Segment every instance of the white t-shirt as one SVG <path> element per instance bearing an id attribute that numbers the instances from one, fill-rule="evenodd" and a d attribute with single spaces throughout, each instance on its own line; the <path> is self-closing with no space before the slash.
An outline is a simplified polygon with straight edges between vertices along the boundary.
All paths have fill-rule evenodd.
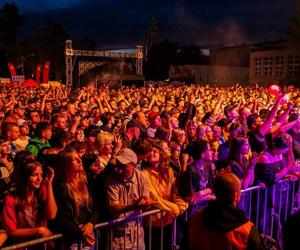
<path id="1" fill-rule="evenodd" d="M 14 145 L 15 148 L 15 151 L 16 153 L 20 151 L 25 150 L 25 149 L 28 144 L 30 137 L 28 136 L 27 135 L 25 139 L 21 139 L 19 138 L 11 143 Z"/>

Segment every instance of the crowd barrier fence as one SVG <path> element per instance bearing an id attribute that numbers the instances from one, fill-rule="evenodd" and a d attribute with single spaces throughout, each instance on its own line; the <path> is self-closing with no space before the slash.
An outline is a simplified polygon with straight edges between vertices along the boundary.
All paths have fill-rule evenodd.
<path id="1" fill-rule="evenodd" d="M 246 215 L 256 226 L 261 234 L 268 237 L 272 240 L 276 240 L 281 248 L 282 246 L 282 222 L 286 220 L 289 216 L 297 211 L 300 207 L 300 195 L 299 190 L 300 184 L 300 180 L 294 181 L 282 180 L 270 187 L 264 186 L 254 186 L 242 191 L 239 207 L 244 211 Z M 135 222 L 137 229 L 135 232 L 138 240 L 139 235 L 138 226 L 143 218 L 149 217 L 148 225 L 149 227 L 148 238 L 152 239 L 152 217 L 160 212 L 162 217 L 163 213 L 159 208 L 141 213 L 133 213 L 131 216 L 123 218 L 100 223 L 95 226 L 95 233 L 96 237 L 95 249 L 101 249 L 99 244 L 100 240 L 106 238 L 105 242 L 112 242 L 113 239 L 112 228 L 116 226 L 124 228 L 123 243 L 124 249 L 127 250 L 126 245 L 126 226 L 128 222 Z M 47 242 L 62 239 L 62 234 L 57 234 L 50 237 L 38 239 L 2 248 L 2 250 L 25 249 L 33 245 L 43 244 L 44 250 L 47 250 Z M 178 227 L 178 218 L 176 218 L 172 225 L 172 249 L 178 249 L 179 238 Z M 192 214 L 188 212 L 193 210 L 193 214 L 198 209 L 202 208 L 204 204 L 197 204 L 193 209 L 192 205 L 181 217 L 186 222 Z M 160 237 L 160 250 L 163 250 L 164 230 L 161 226 Z M 106 235 L 101 235 L 101 229 L 106 229 Z M 135 249 L 140 249 L 139 244 L 144 245 L 143 243 L 138 241 L 137 245 Z M 151 240 L 149 240 L 148 249 L 152 249 Z M 78 249 L 83 249 L 81 243 Z M 109 249 L 113 249 L 112 243 Z"/>

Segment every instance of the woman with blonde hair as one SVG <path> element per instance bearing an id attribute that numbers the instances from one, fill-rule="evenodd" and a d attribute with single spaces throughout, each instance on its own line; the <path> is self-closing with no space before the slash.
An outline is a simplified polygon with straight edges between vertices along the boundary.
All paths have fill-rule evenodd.
<path id="1" fill-rule="evenodd" d="M 206 140 L 207 142 L 211 142 L 213 139 L 213 133 L 211 128 L 212 127 L 206 124 L 202 124 L 197 127 L 197 140 Z"/>
<path id="2" fill-rule="evenodd" d="M 99 168 L 99 172 L 101 172 L 107 165 L 111 158 L 113 151 L 113 143 L 114 137 L 112 133 L 102 131 L 98 134 L 96 142 L 98 149 L 99 154 L 94 164 L 95 165 Z"/>
<path id="3" fill-rule="evenodd" d="M 163 216 L 160 214 L 152 220 L 152 238 L 155 239 L 160 235 L 162 225 L 164 229 L 164 245 L 163 249 L 170 249 L 171 245 L 172 234 L 172 223 L 177 216 L 181 213 L 186 210 L 188 206 L 186 202 L 181 199 L 177 194 L 178 194 L 176 186 L 176 179 L 173 171 L 169 164 L 170 162 L 169 156 L 167 156 L 163 149 L 162 149 L 157 145 L 160 143 L 156 143 L 153 147 L 150 153 L 147 158 L 148 167 L 143 170 L 144 175 L 145 175 L 148 181 L 150 189 L 150 196 L 157 204 L 155 205 L 163 211 Z M 152 241 L 153 249 L 159 249 L 160 243 L 159 241 Z"/>
<path id="4" fill-rule="evenodd" d="M 99 154 L 95 162 L 96 163 L 93 163 L 91 167 L 95 169 L 97 168 L 99 172 L 99 173 L 103 171 L 111 159 L 113 155 L 117 154 L 120 149 L 121 149 L 122 145 L 122 141 L 120 136 L 115 136 L 111 133 L 102 131 L 98 134 L 97 138 L 97 142 L 98 150 Z"/>
<path id="5" fill-rule="evenodd" d="M 178 129 L 178 130 L 174 132 L 172 136 L 171 141 L 173 141 L 177 143 L 181 146 L 182 149 L 185 149 L 187 143 L 186 140 L 186 134 L 184 130 L 182 129 Z"/>
<path id="6" fill-rule="evenodd" d="M 85 250 L 94 245 L 95 241 L 93 230 L 98 217 L 97 211 L 92 207 L 91 198 L 88 190 L 86 174 L 83 167 L 82 161 L 78 153 L 74 150 L 71 149 L 62 151 L 59 155 L 60 159 L 58 182 L 55 188 L 55 195 L 58 205 L 58 211 L 55 224 L 59 232 L 62 232 L 66 238 L 65 245 L 67 249 L 77 249 L 79 244 L 78 240 L 83 239 L 85 247 Z"/>

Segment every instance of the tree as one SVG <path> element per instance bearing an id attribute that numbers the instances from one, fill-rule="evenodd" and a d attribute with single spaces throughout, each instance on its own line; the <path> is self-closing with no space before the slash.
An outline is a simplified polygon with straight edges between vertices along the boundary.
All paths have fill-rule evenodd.
<path id="1" fill-rule="evenodd" d="M 288 31 L 288 38 L 289 46 L 297 50 L 298 56 L 300 56 L 300 5 L 299 3 L 295 9 L 296 10 L 293 18 L 291 19 Z M 296 75 L 296 81 L 299 85 L 300 79 L 300 70 L 298 67 L 298 72 Z"/>
<path id="2" fill-rule="evenodd" d="M 16 33 L 18 28 L 23 24 L 24 18 L 24 17 L 19 14 L 19 12 L 18 7 L 14 4 L 5 3 L 2 9 L 0 9 L 0 41 L 4 44 L 9 46 L 11 44 L 16 44 Z"/>
<path id="3" fill-rule="evenodd" d="M 64 54 L 65 46 L 65 42 L 69 37 L 66 31 L 62 25 L 56 21 L 48 20 L 45 26 L 39 28 L 30 36 L 20 43 L 23 47 L 24 51 L 24 55 L 26 59 L 26 64 L 29 65 L 31 71 L 33 74 L 38 63 L 42 64 L 46 61 L 50 61 L 51 63 L 50 79 L 60 80 L 64 80 L 65 74 L 65 59 Z"/>
<path id="4" fill-rule="evenodd" d="M 5 3 L 0 10 L 0 76 L 8 75 L 7 62 L 11 61 L 11 56 L 15 53 L 16 47 L 16 34 L 18 29 L 23 23 L 24 17 L 20 15 L 18 7 L 14 4 Z"/>
<path id="5" fill-rule="evenodd" d="M 288 31 L 288 39 L 291 44 L 298 47 L 300 46 L 300 4 L 296 9 L 294 17 L 291 19 Z"/>

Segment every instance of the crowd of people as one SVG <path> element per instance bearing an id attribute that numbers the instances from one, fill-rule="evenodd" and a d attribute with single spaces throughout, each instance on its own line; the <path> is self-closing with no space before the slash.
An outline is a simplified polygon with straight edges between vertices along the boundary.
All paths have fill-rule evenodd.
<path id="1" fill-rule="evenodd" d="M 61 232 L 65 238 L 60 246 L 51 246 L 55 249 L 75 249 L 82 240 L 84 249 L 93 249 L 95 242 L 94 227 L 97 223 L 133 215 L 152 208 L 158 208 L 163 212 L 153 216 L 152 221 L 142 220 L 129 222 L 112 228 L 113 242 L 107 241 L 103 236 L 100 244 L 103 248 L 110 244 L 113 249 L 146 249 L 151 241 L 152 249 L 160 249 L 160 228 L 164 229 L 163 249 L 172 249 L 172 222 L 189 208 L 189 214 L 194 214 L 193 205 L 216 209 L 216 200 L 222 191 L 214 181 L 226 174 L 235 187 L 240 183 L 242 189 L 257 185 L 270 186 L 282 179 L 297 180 L 300 175 L 298 160 L 300 156 L 300 90 L 291 86 L 283 88 L 278 95 L 270 94 L 268 88 L 256 85 L 250 86 L 237 85 L 224 87 L 205 85 L 176 86 L 151 84 L 142 88 L 128 87 L 111 88 L 104 86 L 97 89 L 92 86 L 76 89 L 66 87 L 44 88 L 0 87 L 0 110 L 1 122 L 0 145 L 0 195 L 2 211 L 0 233 L 0 244 L 11 244 L 41 237 L 45 237 Z M 151 227 L 152 238 L 147 237 Z M 209 213 L 209 209 L 196 220 Z M 231 205 L 235 200 L 229 202 L 222 205 Z"/>

